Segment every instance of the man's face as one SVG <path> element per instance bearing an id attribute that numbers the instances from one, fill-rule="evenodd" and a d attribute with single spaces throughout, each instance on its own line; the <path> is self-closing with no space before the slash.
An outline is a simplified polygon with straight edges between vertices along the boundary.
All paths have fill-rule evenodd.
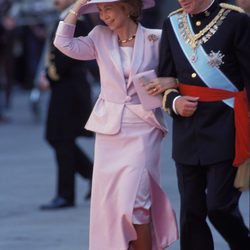
<path id="1" fill-rule="evenodd" d="M 184 10 L 187 13 L 191 14 L 195 14 L 200 12 L 204 10 L 205 7 L 209 5 L 209 3 L 213 0 L 178 0 L 181 6 Z"/>
<path id="2" fill-rule="evenodd" d="M 250 0 L 236 0 L 236 4 L 247 12 L 250 13 Z"/>

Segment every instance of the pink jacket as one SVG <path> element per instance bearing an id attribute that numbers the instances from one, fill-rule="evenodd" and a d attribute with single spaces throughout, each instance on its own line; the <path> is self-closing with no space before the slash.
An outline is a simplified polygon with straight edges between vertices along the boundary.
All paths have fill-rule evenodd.
<path id="1" fill-rule="evenodd" d="M 139 25 L 137 30 L 132 61 L 132 68 L 127 85 L 126 85 L 122 68 L 119 50 L 117 35 L 106 26 L 98 25 L 85 37 L 74 38 L 75 25 L 67 24 L 61 21 L 58 27 L 54 43 L 55 46 L 66 55 L 72 58 L 82 60 L 91 60 L 96 59 L 100 70 L 101 86 L 101 92 L 88 121 L 85 128 L 98 133 L 109 134 L 115 134 L 119 132 L 121 125 L 123 111 L 125 106 L 138 115 L 144 120 L 153 126 L 159 128 L 165 134 L 167 130 L 163 122 L 161 109 L 157 109 L 153 111 L 148 111 L 144 110 L 139 100 L 132 81 L 133 75 L 147 70 L 156 69 L 158 63 L 159 51 L 159 43 L 161 34 L 161 30 L 151 29 L 147 29 Z"/>

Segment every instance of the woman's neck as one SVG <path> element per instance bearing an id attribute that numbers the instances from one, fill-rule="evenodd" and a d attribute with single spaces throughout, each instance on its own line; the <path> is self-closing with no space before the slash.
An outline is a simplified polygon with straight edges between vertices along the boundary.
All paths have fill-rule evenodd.
<path id="1" fill-rule="evenodd" d="M 135 38 L 134 36 L 136 33 L 138 25 L 131 20 L 131 21 L 128 22 L 128 24 L 123 26 L 123 27 L 116 31 L 116 32 L 118 36 L 119 41 L 122 43 L 122 41 L 126 41 L 128 42 L 132 40 Z M 128 39 L 129 41 L 127 41 Z"/>

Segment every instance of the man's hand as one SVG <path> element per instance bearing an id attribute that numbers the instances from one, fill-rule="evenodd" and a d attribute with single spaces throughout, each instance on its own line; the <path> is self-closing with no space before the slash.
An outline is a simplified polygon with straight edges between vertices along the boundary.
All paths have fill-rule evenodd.
<path id="1" fill-rule="evenodd" d="M 176 112 L 181 116 L 186 117 L 191 117 L 193 115 L 197 108 L 198 104 L 199 97 L 183 96 L 181 96 L 176 100 L 175 105 Z"/>
<path id="2" fill-rule="evenodd" d="M 45 75 L 46 74 L 42 72 L 40 75 L 39 79 L 39 83 L 38 85 L 41 90 L 48 90 L 50 87 L 49 83 Z"/>

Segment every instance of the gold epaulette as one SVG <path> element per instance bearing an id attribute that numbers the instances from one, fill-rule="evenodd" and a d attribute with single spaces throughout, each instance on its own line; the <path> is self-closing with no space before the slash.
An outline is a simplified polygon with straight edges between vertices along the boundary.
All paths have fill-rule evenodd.
<path id="1" fill-rule="evenodd" d="M 171 16 L 183 11 L 183 8 L 180 8 L 176 10 L 171 12 L 168 16 L 170 17 Z"/>
<path id="2" fill-rule="evenodd" d="M 230 4 L 224 3 L 220 3 L 220 7 L 222 8 L 231 10 L 242 13 L 245 13 L 245 11 L 240 7 Z"/>
<path id="3" fill-rule="evenodd" d="M 179 93 L 177 89 L 167 89 L 164 93 L 162 101 L 163 110 L 169 114 L 170 116 L 170 108 L 168 108 L 166 107 L 167 99 L 167 98 L 169 94 L 174 92 Z"/>

